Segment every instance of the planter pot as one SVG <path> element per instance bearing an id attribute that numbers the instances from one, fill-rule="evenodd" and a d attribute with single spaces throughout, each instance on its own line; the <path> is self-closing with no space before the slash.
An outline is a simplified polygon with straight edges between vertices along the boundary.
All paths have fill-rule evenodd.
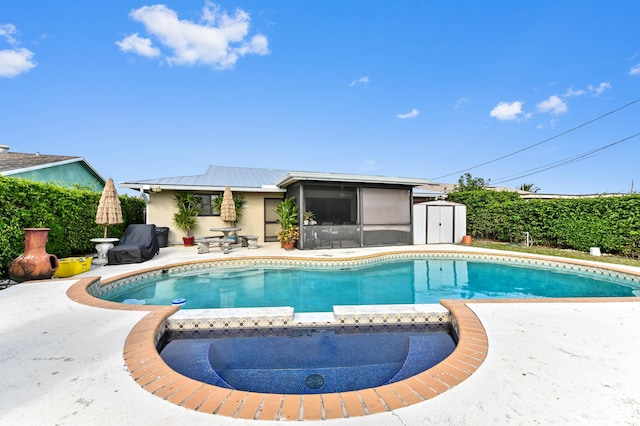
<path id="1" fill-rule="evenodd" d="M 183 237 L 183 242 L 184 246 L 193 246 L 195 243 L 195 236 L 190 236 L 192 237 Z"/>
<path id="2" fill-rule="evenodd" d="M 22 282 L 30 280 L 50 279 L 58 269 L 59 265 L 57 257 L 46 252 L 46 245 L 48 238 L 49 228 L 24 228 L 25 234 L 25 250 L 24 254 L 13 260 L 9 268 L 9 274 L 11 279 L 17 282 Z"/>
<path id="3" fill-rule="evenodd" d="M 471 246 L 472 244 L 472 237 L 469 235 L 464 235 L 461 242 L 462 245 L 466 245 Z"/>
<path id="4" fill-rule="evenodd" d="M 286 243 L 282 242 L 280 246 L 286 250 L 293 250 L 294 246 L 295 246 L 295 242 L 288 242 Z"/>

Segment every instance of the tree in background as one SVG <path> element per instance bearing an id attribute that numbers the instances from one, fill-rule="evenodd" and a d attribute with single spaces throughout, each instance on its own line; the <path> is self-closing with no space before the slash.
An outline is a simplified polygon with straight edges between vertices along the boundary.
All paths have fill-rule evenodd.
<path id="1" fill-rule="evenodd" d="M 474 178 L 471 174 L 467 172 L 459 178 L 458 182 L 455 186 L 452 192 L 463 192 L 480 190 L 484 190 L 489 183 L 489 181 L 482 178 Z"/>
<path id="2" fill-rule="evenodd" d="M 520 185 L 519 190 L 534 193 L 536 193 L 541 189 L 532 183 L 525 183 Z"/>

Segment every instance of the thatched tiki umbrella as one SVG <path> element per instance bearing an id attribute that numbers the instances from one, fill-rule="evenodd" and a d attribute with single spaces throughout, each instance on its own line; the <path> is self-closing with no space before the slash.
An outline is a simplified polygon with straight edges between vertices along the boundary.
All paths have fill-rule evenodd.
<path id="1" fill-rule="evenodd" d="M 113 179 L 109 178 L 104 187 L 98 207 L 95 222 L 100 225 L 104 225 L 104 238 L 107 238 L 107 226 L 121 223 L 123 222 L 121 205 L 114 184 Z"/>
<path id="2" fill-rule="evenodd" d="M 237 217 L 232 193 L 230 187 L 226 186 L 223 197 L 220 209 L 221 219 L 222 221 L 231 223 L 232 224 L 236 221 Z"/>

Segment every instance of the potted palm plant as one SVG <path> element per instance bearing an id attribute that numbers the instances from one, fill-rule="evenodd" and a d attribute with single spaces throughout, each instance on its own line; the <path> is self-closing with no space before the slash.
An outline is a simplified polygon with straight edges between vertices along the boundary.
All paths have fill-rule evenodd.
<path id="1" fill-rule="evenodd" d="M 175 194 L 174 199 L 175 204 L 178 210 L 173 217 L 173 221 L 177 228 L 181 230 L 187 235 L 183 237 L 183 242 L 185 246 L 193 246 L 195 238 L 193 235 L 193 231 L 197 228 L 197 217 L 200 212 L 201 206 L 201 199 L 196 194 L 185 192 L 180 192 Z"/>
<path id="2" fill-rule="evenodd" d="M 278 206 L 276 210 L 280 227 L 277 233 L 277 237 L 280 242 L 282 247 L 286 249 L 292 249 L 294 245 L 300 238 L 300 234 L 298 224 L 298 213 L 299 209 L 295 202 L 295 197 L 290 197 L 283 200 Z"/>

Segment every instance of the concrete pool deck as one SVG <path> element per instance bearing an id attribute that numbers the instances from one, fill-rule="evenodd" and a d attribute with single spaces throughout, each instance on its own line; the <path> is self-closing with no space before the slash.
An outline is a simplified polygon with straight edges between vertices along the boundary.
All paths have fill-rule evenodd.
<path id="1" fill-rule="evenodd" d="M 304 422 L 311 423 L 360 425 L 489 424 L 553 423 L 572 424 L 640 424 L 640 301 L 594 301 L 579 300 L 556 302 L 527 301 L 514 303 L 468 301 L 467 305 L 478 317 L 488 336 L 488 353 L 482 365 L 466 380 L 436 397 L 405 407 L 375 414 L 344 419 Z M 102 424 L 134 425 L 145 424 L 179 424 L 262 425 L 282 422 L 246 420 L 198 412 L 173 404 L 146 391 L 133 380 L 123 358 L 124 343 L 133 328 L 149 312 L 95 308 L 72 301 L 65 292 L 80 278 L 92 276 L 110 277 L 166 264 L 238 256 L 280 256 L 338 258 L 412 249 L 431 251 L 464 251 L 487 252 L 479 249 L 451 245 L 285 252 L 275 244 L 264 244 L 257 250 L 237 248 L 227 255 L 217 252 L 197 255 L 197 248 L 172 247 L 161 249 L 160 255 L 143 264 L 102 267 L 76 277 L 18 285 L 0 291 L 0 387 L 0 424 L 22 425 L 43 424 L 69 425 Z M 640 268 L 616 267 L 640 274 Z"/>

